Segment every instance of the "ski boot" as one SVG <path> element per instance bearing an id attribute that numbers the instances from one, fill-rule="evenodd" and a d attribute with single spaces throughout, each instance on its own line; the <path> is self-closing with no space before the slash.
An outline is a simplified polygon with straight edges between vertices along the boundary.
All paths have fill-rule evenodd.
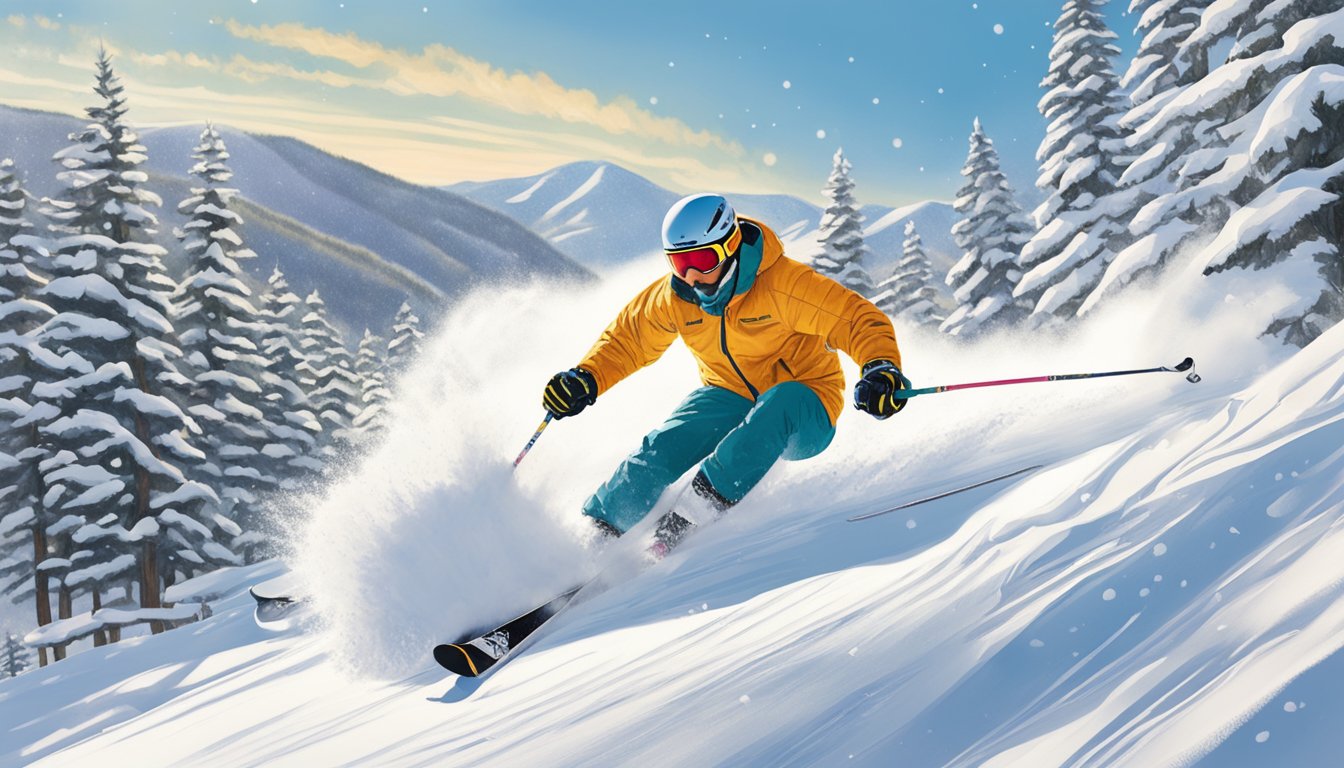
<path id="1" fill-rule="evenodd" d="M 682 492 L 670 510 L 659 519 L 654 535 L 654 542 L 646 551 L 649 557 L 655 562 L 664 558 L 695 526 L 708 524 L 722 515 L 735 504 L 719 494 L 702 471 L 697 471 L 688 489 Z"/>

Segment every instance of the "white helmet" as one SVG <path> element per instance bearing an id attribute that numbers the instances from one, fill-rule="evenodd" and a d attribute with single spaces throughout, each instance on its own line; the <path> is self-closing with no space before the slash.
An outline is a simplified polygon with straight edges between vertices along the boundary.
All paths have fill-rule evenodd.
<path id="1" fill-rule="evenodd" d="M 682 198 L 670 208 L 663 221 L 662 232 L 664 250 L 673 250 L 721 242 L 730 236 L 736 224 L 736 214 L 732 207 L 722 195 L 708 193 L 701 193 Z"/>

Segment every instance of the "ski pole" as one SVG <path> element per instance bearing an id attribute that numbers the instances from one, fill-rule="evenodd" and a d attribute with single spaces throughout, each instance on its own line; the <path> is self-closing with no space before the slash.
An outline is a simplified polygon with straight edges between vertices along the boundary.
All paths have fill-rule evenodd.
<path id="1" fill-rule="evenodd" d="M 1188 357 L 1174 367 L 1158 367 L 1143 369 L 1088 373 L 1051 375 L 946 385 L 898 391 L 901 399 L 908 399 L 916 396 L 965 389 L 1027 383 L 1096 378 L 1162 372 L 1189 372 L 1185 378 L 1192 383 L 1198 383 L 1201 379 L 1194 371 L 1194 360 Z"/>
<path id="2" fill-rule="evenodd" d="M 532 448 L 555 415 L 548 410 L 546 415 L 531 438 L 513 463 L 515 469 Z"/>

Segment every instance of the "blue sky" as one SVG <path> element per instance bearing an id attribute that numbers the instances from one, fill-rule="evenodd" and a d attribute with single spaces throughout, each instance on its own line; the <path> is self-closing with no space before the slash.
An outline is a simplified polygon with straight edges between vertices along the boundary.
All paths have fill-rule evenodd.
<path id="1" fill-rule="evenodd" d="M 91 101 L 92 60 L 100 40 L 111 50 L 129 91 L 133 120 L 145 125 L 215 122 L 257 132 L 288 134 L 418 183 L 437 184 L 528 175 L 574 160 L 612 160 L 676 191 L 785 192 L 817 202 L 837 146 L 850 158 L 860 201 L 898 205 L 931 198 L 949 200 L 958 186 L 972 120 L 978 115 L 1001 151 L 1012 185 L 1029 199 L 1044 122 L 1035 109 L 1061 0 L 900 0 L 826 3 L 762 2 L 494 2 L 230 0 L 212 3 L 123 0 L 116 3 L 8 0 L 0 11 L 0 44 L 14 53 L 0 64 L 1 101 L 20 106 L 76 113 Z M 1106 11 L 1126 53 L 1115 64 L 1122 73 L 1135 44 L 1124 0 L 1113 0 Z"/>

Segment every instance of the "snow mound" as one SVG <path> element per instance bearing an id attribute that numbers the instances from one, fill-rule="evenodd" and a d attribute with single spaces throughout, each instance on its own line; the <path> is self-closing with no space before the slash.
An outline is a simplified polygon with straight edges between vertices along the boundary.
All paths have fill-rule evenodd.
<path id="1" fill-rule="evenodd" d="M 505 286 L 474 296 L 452 316 L 408 381 L 388 441 L 315 507 L 294 569 L 310 583 L 320 627 L 261 634 L 241 603 L 219 602 L 214 617 L 178 631 L 95 649 L 0 685 L 0 722 L 18 723 L 0 736 L 0 759 L 58 765 L 125 764 L 151 753 L 159 764 L 781 765 L 1319 765 L 1337 740 L 1344 630 L 1344 325 L 1284 361 L 1284 349 L 1255 343 L 1262 298 L 1236 282 L 1210 282 L 1246 300 L 1191 294 L 1178 281 L 1129 305 L 1105 308 L 1069 337 L 1007 336 L 972 344 L 899 328 L 915 385 L 1160 364 L 1193 354 L 1206 381 L 1194 386 L 1171 374 L 952 393 L 914 400 L 899 418 L 880 423 L 846 411 L 833 447 L 813 461 L 778 465 L 746 501 L 660 564 L 573 608 L 525 653 L 484 681 L 453 678 L 429 660 L 429 646 L 494 614 L 500 619 L 592 570 L 577 505 L 696 382 L 685 349 L 609 393 L 581 417 L 553 423 L 517 472 L 508 463 L 536 427 L 545 375 L 572 365 L 621 303 L 656 275 L 633 269 L 600 286 Z M 845 519 L 1034 463 L 1041 471 L 860 523 Z"/>

